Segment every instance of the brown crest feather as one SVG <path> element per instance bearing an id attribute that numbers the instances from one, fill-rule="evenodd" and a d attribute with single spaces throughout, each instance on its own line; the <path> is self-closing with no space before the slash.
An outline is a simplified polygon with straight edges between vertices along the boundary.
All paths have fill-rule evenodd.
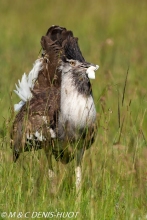
<path id="1" fill-rule="evenodd" d="M 43 70 L 40 71 L 34 89 L 34 91 L 41 90 L 50 87 L 54 85 L 56 87 L 60 87 L 61 81 L 61 71 L 59 70 L 60 62 L 64 57 L 64 59 L 66 58 L 76 60 L 80 60 L 78 61 L 83 62 L 85 61 L 78 45 L 78 38 L 74 38 L 72 31 L 69 31 L 62 27 L 56 26 L 51 26 L 48 30 L 46 34 L 46 36 L 42 36 L 41 40 L 41 44 L 43 51 Z"/>

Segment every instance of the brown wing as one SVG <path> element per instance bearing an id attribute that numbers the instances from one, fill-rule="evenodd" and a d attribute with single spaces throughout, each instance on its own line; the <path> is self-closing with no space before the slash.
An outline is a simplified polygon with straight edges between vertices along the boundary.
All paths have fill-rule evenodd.
<path id="1" fill-rule="evenodd" d="M 35 149 L 42 148 L 42 144 L 44 141 L 49 143 L 51 140 L 52 135 L 56 135 L 57 120 L 58 118 L 60 99 L 60 89 L 58 90 L 54 87 L 52 87 L 42 92 L 37 94 L 33 93 L 34 97 L 22 107 L 20 111 L 16 116 L 13 126 L 11 134 L 13 153 L 19 155 L 20 152 L 27 150 L 29 150 L 28 145 L 34 148 Z"/>

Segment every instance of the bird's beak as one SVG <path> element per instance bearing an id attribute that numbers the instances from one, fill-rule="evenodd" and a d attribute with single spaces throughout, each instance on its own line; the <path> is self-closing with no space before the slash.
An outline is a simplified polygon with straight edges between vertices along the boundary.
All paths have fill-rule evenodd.
<path id="1" fill-rule="evenodd" d="M 89 66 L 86 71 L 86 73 L 87 73 L 89 78 L 91 79 L 95 79 L 95 71 L 98 70 L 99 66 L 98 65 L 94 65 L 93 64 L 89 65 Z"/>

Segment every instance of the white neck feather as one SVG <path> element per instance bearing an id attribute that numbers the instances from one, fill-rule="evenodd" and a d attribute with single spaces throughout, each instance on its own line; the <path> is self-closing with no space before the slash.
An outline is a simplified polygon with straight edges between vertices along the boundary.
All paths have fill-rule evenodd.
<path id="1" fill-rule="evenodd" d="M 62 74 L 61 93 L 61 120 L 63 124 L 67 121 L 69 122 L 75 127 L 81 128 L 82 127 L 88 126 L 94 122 L 96 118 L 96 111 L 94 101 L 92 96 L 90 95 L 87 97 L 86 97 L 82 94 L 79 93 L 76 88 L 73 84 L 72 82 L 72 78 L 70 73 L 67 74 L 63 75 Z"/>
<path id="2" fill-rule="evenodd" d="M 32 69 L 28 75 L 27 75 L 24 73 L 21 80 L 18 80 L 18 86 L 16 83 L 16 90 L 13 91 L 18 95 L 21 100 L 19 103 L 14 105 L 14 109 L 15 111 L 19 111 L 24 104 L 26 102 L 32 98 L 32 94 L 31 89 L 35 88 L 34 87 L 35 82 L 38 76 L 39 71 L 43 68 L 42 61 L 42 59 L 37 59 L 34 64 Z"/>

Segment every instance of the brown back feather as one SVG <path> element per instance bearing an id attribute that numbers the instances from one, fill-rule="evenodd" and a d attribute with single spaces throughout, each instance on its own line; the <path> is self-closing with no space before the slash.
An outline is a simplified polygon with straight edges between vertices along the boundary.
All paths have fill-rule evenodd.
<path id="1" fill-rule="evenodd" d="M 49 87 L 54 86 L 57 88 L 59 88 L 61 84 L 61 72 L 59 69 L 60 63 L 61 60 L 65 60 L 66 58 L 70 59 L 79 60 L 80 62 L 84 62 L 85 60 L 82 55 L 82 54 L 78 45 L 78 38 L 74 38 L 72 31 L 69 31 L 65 28 L 57 26 L 51 26 L 48 30 L 46 34 L 46 36 L 42 36 L 41 40 L 41 44 L 43 51 L 43 62 L 44 68 L 39 73 L 34 89 L 34 91 L 40 90 L 44 90 L 44 89 Z"/>

